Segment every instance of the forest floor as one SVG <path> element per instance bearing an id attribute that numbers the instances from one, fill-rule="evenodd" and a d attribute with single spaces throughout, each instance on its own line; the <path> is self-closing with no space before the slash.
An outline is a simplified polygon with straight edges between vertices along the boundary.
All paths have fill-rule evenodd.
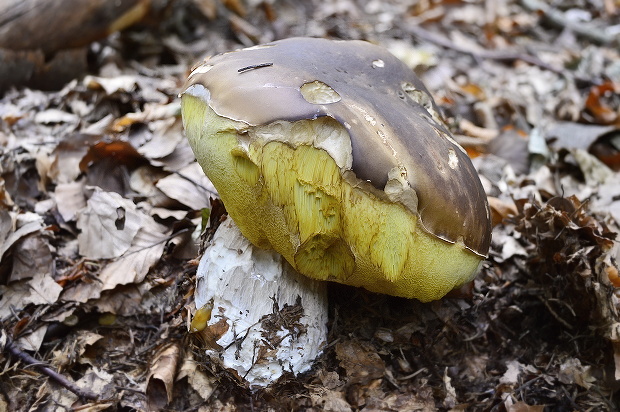
<path id="1" fill-rule="evenodd" d="M 620 281 L 617 263 L 620 198 L 620 4 L 617 0 L 521 1 L 450 0 L 408 1 L 315 0 L 299 1 L 151 0 L 153 15 L 132 27 L 84 46 L 85 65 L 71 81 L 57 87 L 44 82 L 4 90 L 0 103 L 0 411 L 107 410 L 233 411 L 238 410 L 414 411 L 418 410 L 527 411 L 620 411 Z M 330 283 L 328 341 L 312 368 L 298 377 L 286 375 L 267 389 L 251 389 L 206 358 L 200 341 L 187 330 L 192 310 L 201 223 L 215 196 L 212 187 L 197 164 L 183 134 L 178 95 L 192 66 L 205 56 L 293 36 L 367 40 L 386 47 L 420 75 L 443 112 L 452 133 L 471 155 L 489 197 L 494 223 L 492 248 L 478 278 L 457 294 L 428 304 Z M 211 210 L 212 222 L 221 218 L 221 207 Z"/>

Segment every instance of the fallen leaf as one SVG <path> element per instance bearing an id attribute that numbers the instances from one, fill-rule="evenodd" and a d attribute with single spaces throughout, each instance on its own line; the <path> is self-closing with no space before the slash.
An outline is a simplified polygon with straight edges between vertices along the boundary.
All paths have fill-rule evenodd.
<path id="1" fill-rule="evenodd" d="M 187 351 L 185 357 L 177 375 L 176 382 L 186 377 L 191 386 L 200 396 L 204 400 L 209 399 L 216 387 L 216 380 L 213 376 L 209 376 L 200 369 L 195 361 L 191 352 Z"/>
<path id="2" fill-rule="evenodd" d="M 149 270 L 162 256 L 165 247 L 165 243 L 169 236 L 168 231 L 166 227 L 157 223 L 150 217 L 145 215 L 145 219 L 142 219 L 142 225 L 134 238 L 132 244 L 122 256 L 105 266 L 99 275 L 99 279 L 102 284 L 102 290 L 112 289 L 120 284 L 138 283 L 143 281 Z"/>
<path id="3" fill-rule="evenodd" d="M 65 222 L 69 222 L 74 221 L 77 217 L 79 212 L 86 207 L 87 204 L 84 191 L 85 187 L 83 180 L 77 180 L 77 181 L 66 183 L 60 183 L 57 185 L 53 194 L 57 207 L 58 211 Z"/>
<path id="4" fill-rule="evenodd" d="M 173 387 L 175 381 L 176 369 L 181 349 L 179 343 L 175 342 L 167 345 L 159 350 L 150 363 L 146 389 L 147 404 L 149 411 L 157 411 L 163 409 L 166 405 L 172 401 Z"/>
<path id="5" fill-rule="evenodd" d="M 181 120 L 175 117 L 153 121 L 148 125 L 152 132 L 152 138 L 145 144 L 138 148 L 138 152 L 146 158 L 150 159 L 157 158 L 162 158 L 167 156 L 172 153 L 184 137 L 183 133 Z"/>
<path id="6" fill-rule="evenodd" d="M 373 346 L 365 342 L 359 342 L 348 340 L 343 342 L 339 342 L 336 346 L 336 355 L 339 361 L 340 366 L 345 370 L 350 383 L 359 383 L 363 385 L 368 384 L 370 381 L 384 377 L 385 365 Z"/>
<path id="7" fill-rule="evenodd" d="M 562 383 L 569 384 L 576 384 L 588 390 L 592 387 L 596 379 L 592 374 L 592 370 L 591 366 L 583 366 L 578 358 L 570 358 L 561 363 L 558 378 Z"/>
<path id="8" fill-rule="evenodd" d="M 42 217 L 35 213 L 28 212 L 24 213 L 19 213 L 9 212 L 3 209 L 0 209 L 0 239 L 2 240 L 0 243 L 0 260 L 8 249 L 12 247 L 16 242 L 25 236 L 43 229 L 43 221 Z"/>
<path id="9" fill-rule="evenodd" d="M 519 401 L 507 407 L 507 411 L 510 412 L 543 412 L 546 406 L 542 405 L 530 405 L 524 402 L 520 401 Z"/>
<path id="10" fill-rule="evenodd" d="M 49 326 L 45 325 L 42 325 L 36 329 L 32 332 L 26 335 L 19 338 L 16 342 L 17 346 L 21 349 L 27 351 L 31 351 L 35 352 L 38 351 L 43 341 L 46 332 Z"/>
<path id="11" fill-rule="evenodd" d="M 511 360 L 506 363 L 507 369 L 503 376 L 499 380 L 500 383 L 512 385 L 518 383 L 518 379 L 521 372 L 522 364 L 515 360 Z"/>
<path id="12" fill-rule="evenodd" d="M 51 304 L 56 302 L 63 288 L 56 283 L 49 273 L 35 273 L 33 278 L 27 280 L 23 280 L 4 286 L 0 286 L 0 293 L 2 297 L 0 300 L 0 318 L 10 317 L 14 311 L 19 311 L 29 304 L 41 305 L 42 304 Z"/>
<path id="13" fill-rule="evenodd" d="M 193 210 L 199 210 L 210 207 L 210 197 L 216 196 L 216 191 L 209 179 L 204 174 L 198 163 L 192 163 L 177 172 L 159 180 L 156 184 L 156 187 L 168 196 L 191 208 Z"/>
<path id="14" fill-rule="evenodd" d="M 87 203 L 87 207 L 78 215 L 77 226 L 82 232 L 78 235 L 79 253 L 83 256 L 90 259 L 108 259 L 122 256 L 130 247 L 134 238 L 143 224 L 144 218 L 148 216 L 138 211 L 134 203 L 116 193 L 105 192 L 97 188 Z"/>

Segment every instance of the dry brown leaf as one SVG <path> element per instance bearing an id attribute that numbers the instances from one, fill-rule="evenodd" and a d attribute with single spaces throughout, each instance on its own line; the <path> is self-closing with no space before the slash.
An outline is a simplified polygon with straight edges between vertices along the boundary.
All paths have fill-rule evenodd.
<path id="1" fill-rule="evenodd" d="M 53 162 L 48 174 L 48 178 L 52 179 L 59 183 L 72 183 L 77 179 L 81 172 L 80 167 L 80 163 L 82 159 L 87 153 L 90 147 L 100 140 L 100 136 L 88 133 L 73 133 L 61 141 L 56 147 L 53 153 Z"/>
<path id="2" fill-rule="evenodd" d="M 510 412 L 543 412 L 546 406 L 542 405 L 529 405 L 525 402 L 519 401 L 507 407 L 507 411 Z"/>
<path id="3" fill-rule="evenodd" d="M 85 185 L 83 180 L 78 180 L 67 183 L 60 183 L 57 185 L 53 194 L 56 204 L 59 213 L 65 222 L 74 221 L 77 217 L 79 212 L 87 206 L 84 190 L 85 190 Z"/>
<path id="4" fill-rule="evenodd" d="M 209 399 L 216 387 L 216 379 L 212 376 L 206 374 L 199 368 L 191 352 L 187 351 L 182 365 L 179 370 L 176 379 L 177 382 L 184 378 L 187 378 L 190 385 L 200 396 L 204 400 Z"/>
<path id="5" fill-rule="evenodd" d="M 161 158 L 168 156 L 173 152 L 184 137 L 182 130 L 182 124 L 180 118 L 171 117 L 166 119 L 153 121 L 149 123 L 149 128 L 153 134 L 151 139 L 142 146 L 138 148 L 138 152 L 148 159 Z"/>
<path id="6" fill-rule="evenodd" d="M 131 201 L 122 197 L 116 193 L 105 192 L 98 188 L 87 202 L 87 207 L 79 214 L 77 225 L 81 232 L 78 236 L 79 248 L 79 253 L 83 256 L 90 259 L 108 259 L 121 256 L 129 249 L 144 220 L 148 216 L 137 210 L 135 204 Z"/>
<path id="7" fill-rule="evenodd" d="M 617 122 L 620 116 L 620 85 L 609 81 L 602 84 L 593 86 L 590 91 L 585 103 L 585 117 L 591 117 L 592 123 L 605 124 L 611 124 Z"/>
<path id="8" fill-rule="evenodd" d="M 210 20 L 216 19 L 217 15 L 217 5 L 215 0 L 191 0 L 201 12 L 206 17 Z"/>
<path id="9" fill-rule="evenodd" d="M 510 216 L 515 216 L 518 212 L 515 205 L 513 201 L 503 200 L 495 197 L 489 196 L 488 199 L 490 210 L 491 210 L 493 227 L 501 223 Z"/>
<path id="10" fill-rule="evenodd" d="M 37 235 L 30 235 L 17 242 L 13 251 L 13 263 L 12 272 L 10 277 L 10 281 L 14 281 L 32 278 L 35 273 L 52 273 L 53 259 L 49 243 L 45 237 Z"/>
<path id="11" fill-rule="evenodd" d="M 168 238 L 168 231 L 166 227 L 157 223 L 150 216 L 146 216 L 142 221 L 142 225 L 133 240 L 132 244 L 125 253 L 121 257 L 106 265 L 99 275 L 99 279 L 102 284 L 102 290 L 112 289 L 120 284 L 139 283 L 143 281 L 149 270 L 152 266 L 160 260 L 164 251 L 165 243 Z"/>
<path id="12" fill-rule="evenodd" d="M 12 283 L 6 286 L 0 286 L 0 293 L 2 297 L 0 300 L 0 318 L 9 317 L 15 311 L 19 311 L 29 304 L 33 304 L 37 305 L 44 304 L 52 304 L 56 302 L 63 288 L 56 283 L 49 273 L 36 273 L 32 279 Z"/>
<path id="13" fill-rule="evenodd" d="M 568 358 L 560 366 L 560 370 L 558 374 L 558 378 L 562 383 L 569 384 L 576 384 L 588 390 L 593 386 L 597 379 L 592 374 L 592 370 L 591 366 L 583 366 L 578 358 Z"/>
<path id="14" fill-rule="evenodd" d="M 385 369 L 385 365 L 373 346 L 365 342 L 357 342 L 350 340 L 336 344 L 336 355 L 339 360 L 340 366 L 345 370 L 350 383 L 356 383 L 367 384 L 371 381 L 383 377 Z"/>
<path id="15" fill-rule="evenodd" d="M 146 392 L 148 411 L 157 411 L 163 409 L 166 405 L 172 401 L 173 388 L 175 380 L 177 363 L 181 349 L 179 343 L 175 342 L 161 348 L 152 360 L 149 367 L 150 371 L 147 380 Z"/>
<path id="16" fill-rule="evenodd" d="M 12 247 L 20 239 L 32 233 L 39 231 L 43 228 L 43 221 L 42 217 L 35 213 L 28 212 L 24 213 L 20 213 L 8 212 L 4 209 L 0 209 L 0 260 L 8 249 Z"/>
<path id="17" fill-rule="evenodd" d="M 43 342 L 48 326 L 43 324 L 32 332 L 18 339 L 16 343 L 22 350 L 29 351 L 38 351 L 40 347 Z"/>
<path id="18" fill-rule="evenodd" d="M 210 197 L 215 196 L 216 191 L 209 179 L 204 174 L 198 163 L 194 162 L 180 170 L 176 174 L 172 174 L 158 181 L 156 187 L 169 197 L 176 200 L 194 210 L 199 210 L 210 207 Z"/>

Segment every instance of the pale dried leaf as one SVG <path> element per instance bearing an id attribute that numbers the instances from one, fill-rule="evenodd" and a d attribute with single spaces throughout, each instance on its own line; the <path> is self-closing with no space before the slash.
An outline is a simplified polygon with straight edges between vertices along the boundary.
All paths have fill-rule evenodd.
<path id="1" fill-rule="evenodd" d="M 79 410 L 93 412 L 108 410 L 114 403 L 113 398 L 119 393 L 114 383 L 114 375 L 97 367 L 91 367 L 76 383 L 77 386 L 100 396 L 104 401 L 87 404 L 80 406 Z M 70 392 L 66 388 L 59 389 L 55 386 L 49 389 L 52 398 L 61 410 L 72 410 L 78 400 L 78 396 Z"/>
<path id="2" fill-rule="evenodd" d="M 171 154 L 176 148 L 176 147 L 184 137 L 182 130 L 182 124 L 180 118 L 168 118 L 166 119 L 153 121 L 149 123 L 149 127 L 153 133 L 152 138 L 145 144 L 138 148 L 138 152 L 148 159 L 158 158 L 162 158 Z"/>
<path id="3" fill-rule="evenodd" d="M 69 113 L 65 111 L 56 109 L 48 109 L 37 113 L 34 118 L 35 122 L 44 124 L 51 123 L 76 123 L 80 119 L 77 115 Z"/>
<path id="4" fill-rule="evenodd" d="M 313 405 L 320 410 L 332 412 L 349 412 L 353 410 L 350 404 L 346 401 L 344 393 L 342 391 L 326 390 L 317 389 L 317 393 L 310 393 L 310 399 Z"/>
<path id="5" fill-rule="evenodd" d="M 171 198 L 176 200 L 194 210 L 199 210 L 210 207 L 210 197 L 214 197 L 216 192 L 211 182 L 204 174 L 198 163 L 193 163 L 179 170 L 177 174 L 173 174 L 160 180 L 156 183 L 157 188 Z"/>
<path id="6" fill-rule="evenodd" d="M 171 154 L 163 158 L 153 159 L 151 161 L 151 165 L 161 167 L 166 171 L 173 172 L 180 170 L 194 162 L 195 162 L 195 157 L 187 139 L 183 139 Z"/>
<path id="7" fill-rule="evenodd" d="M 38 351 L 43 341 L 46 332 L 48 327 L 47 325 L 42 325 L 32 332 L 20 338 L 16 342 L 17 346 L 26 351 Z"/>
<path id="8" fill-rule="evenodd" d="M 60 183 L 55 187 L 54 196 L 58 211 L 65 222 L 69 222 L 75 220 L 79 211 L 81 211 L 87 204 L 84 192 L 85 186 L 83 179 L 67 183 Z"/>
<path id="9" fill-rule="evenodd" d="M 11 307 L 15 310 L 20 310 L 29 304 L 51 304 L 56 302 L 63 288 L 56 283 L 50 275 L 45 273 L 36 273 L 33 278 L 27 281 L 24 280 L 4 286 L 0 286 L 0 293 L 3 297 L 0 300 L 0 318 L 4 318 L 12 314 Z"/>
<path id="10" fill-rule="evenodd" d="M 543 412 L 546 406 L 542 405 L 528 405 L 527 403 L 519 401 L 507 407 L 508 412 Z"/>
<path id="11" fill-rule="evenodd" d="M 134 316 L 140 314 L 150 314 L 154 313 L 146 300 L 150 296 L 148 293 L 152 286 L 149 282 L 143 282 L 139 284 L 133 284 L 118 286 L 114 289 L 101 293 L 101 297 L 87 306 L 93 306 L 93 309 L 99 312 L 104 312 L 121 316 Z"/>
<path id="12" fill-rule="evenodd" d="M 576 384 L 588 390 L 592 387 L 596 379 L 592 374 L 592 368 L 589 366 L 583 366 L 578 358 L 569 358 L 560 365 L 560 370 L 558 374 L 558 378 L 562 383 L 569 384 Z"/>
<path id="13" fill-rule="evenodd" d="M 521 372 L 522 365 L 517 361 L 513 360 L 506 363 L 507 369 L 504 375 L 499 379 L 500 383 L 512 385 L 517 383 Z"/>
<path id="14" fill-rule="evenodd" d="M 448 370 L 447 366 L 444 370 L 443 382 L 445 387 L 446 393 L 444 400 L 444 406 L 450 408 L 454 407 L 457 403 L 457 397 L 456 390 L 451 383 L 451 379 L 448 374 Z"/>
<path id="15" fill-rule="evenodd" d="M 178 381 L 186 377 L 192 388 L 200 395 L 203 400 L 209 399 L 215 389 L 216 385 L 215 378 L 204 373 L 198 366 L 191 352 L 187 352 L 182 365 L 179 370 L 176 379 Z"/>
<path id="16" fill-rule="evenodd" d="M 82 172 L 80 168 L 80 163 L 88 151 L 90 147 L 100 140 L 100 134 L 88 133 L 78 133 L 70 135 L 58 144 L 53 153 L 53 162 L 48 172 L 47 177 L 55 181 L 60 184 L 69 183 L 76 181 Z"/>
<path id="17" fill-rule="evenodd" d="M 23 237 L 42 229 L 44 224 L 42 217 L 35 213 L 28 212 L 19 214 L 11 212 L 7 212 L 3 209 L 0 209 L 0 241 L 0 259 L 12 245 Z"/>
<path id="18" fill-rule="evenodd" d="M 53 262 L 50 246 L 47 240 L 41 236 L 35 235 L 31 235 L 24 238 L 15 245 L 13 252 L 13 264 L 10 281 L 14 281 L 31 278 L 37 273 L 51 273 Z"/>
<path id="19" fill-rule="evenodd" d="M 88 282 L 81 282 L 64 289 L 62 293 L 61 300 L 64 302 L 74 302 L 85 303 L 92 299 L 95 299 L 100 297 L 102 289 L 102 285 L 101 282 L 95 281 L 90 281 Z"/>
<path id="20" fill-rule="evenodd" d="M 76 345 L 75 352 L 72 356 L 77 356 L 79 362 L 83 364 L 89 364 L 93 365 L 92 360 L 83 356 L 86 351 L 88 347 L 94 344 L 103 338 L 104 336 L 93 332 L 80 330 L 78 336 Z"/>
<path id="21" fill-rule="evenodd" d="M 550 145 L 558 150 L 562 148 L 569 149 L 577 149 L 586 150 L 600 137 L 616 129 L 614 126 L 589 125 L 572 122 L 557 122 L 551 126 L 546 134 L 548 139 L 550 139 Z"/>
<path id="22" fill-rule="evenodd" d="M 148 409 L 154 411 L 163 409 L 166 405 L 172 401 L 173 389 L 175 380 L 176 368 L 181 349 L 179 343 L 172 343 L 161 349 L 151 362 L 149 375 L 147 379 L 147 385 L 146 392 Z"/>
<path id="23" fill-rule="evenodd" d="M 102 284 L 102 290 L 112 289 L 119 284 L 137 283 L 142 282 L 150 269 L 161 257 L 165 247 L 165 243 L 168 238 L 167 228 L 155 222 L 152 218 L 145 215 L 142 225 L 133 240 L 133 242 L 127 251 L 119 258 L 105 266 L 99 275 L 99 279 Z"/>
<path id="24" fill-rule="evenodd" d="M 596 187 L 615 177 L 616 175 L 608 166 L 586 151 L 581 149 L 576 149 L 571 151 L 585 176 L 586 184 L 591 187 Z"/>
<path id="25" fill-rule="evenodd" d="M 136 76 L 130 75 L 123 75 L 110 78 L 98 77 L 89 75 L 84 78 L 83 84 L 89 88 L 94 89 L 102 89 L 109 95 L 120 91 L 124 91 L 128 92 L 134 90 L 136 86 Z"/>
<path id="26" fill-rule="evenodd" d="M 79 215 L 77 225 L 81 232 L 78 236 L 79 246 L 79 253 L 83 256 L 90 259 L 107 259 L 121 256 L 130 248 L 133 240 L 147 215 L 137 210 L 135 204 L 129 200 L 122 198 L 119 194 L 111 192 L 105 192 L 97 188 L 87 203 L 87 207 Z"/>

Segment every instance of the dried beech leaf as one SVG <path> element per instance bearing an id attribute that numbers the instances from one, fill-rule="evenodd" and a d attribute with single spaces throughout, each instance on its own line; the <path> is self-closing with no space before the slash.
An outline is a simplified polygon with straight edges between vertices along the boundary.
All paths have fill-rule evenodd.
<path id="1" fill-rule="evenodd" d="M 48 328 L 47 323 L 32 332 L 22 337 L 16 342 L 19 347 L 23 350 L 30 351 L 38 351 L 40 347 L 43 342 L 45 334 Z"/>
<path id="2" fill-rule="evenodd" d="M 77 224 L 81 232 L 78 236 L 79 252 L 82 256 L 92 259 L 106 259 L 119 257 L 129 249 L 144 220 L 147 216 L 138 210 L 133 202 L 120 196 L 116 193 L 105 192 L 97 188 L 87 203 L 87 207 L 79 215 Z"/>
<path id="3" fill-rule="evenodd" d="M 44 304 L 51 304 L 56 302 L 63 288 L 56 283 L 49 273 L 36 273 L 32 279 L 12 283 L 6 286 L 0 286 L 0 294 L 3 296 L 0 300 L 0 318 L 5 318 L 11 316 L 13 312 L 12 309 L 17 311 L 23 309 L 26 305 L 31 304 L 39 305 Z"/>
<path id="4" fill-rule="evenodd" d="M 52 255 L 48 241 L 42 236 L 32 235 L 24 238 L 16 244 L 13 253 L 13 266 L 10 281 L 32 278 L 35 273 L 52 273 L 53 263 Z"/>
<path id="5" fill-rule="evenodd" d="M 542 405 L 528 405 L 527 403 L 519 401 L 507 407 L 507 411 L 510 412 L 543 412 L 546 406 Z"/>
<path id="6" fill-rule="evenodd" d="M 194 210 L 200 210 L 210 207 L 210 197 L 215 195 L 216 191 L 209 179 L 204 174 L 198 163 L 194 162 L 175 173 L 161 179 L 156 183 L 156 187 L 169 197 L 176 200 Z"/>
<path id="7" fill-rule="evenodd" d="M 166 405 L 172 401 L 173 387 L 175 380 L 177 363 L 181 349 L 179 343 L 172 343 L 159 350 L 155 356 L 151 361 L 149 375 L 147 381 L 146 393 L 148 409 L 151 411 L 157 411 L 163 409 Z"/>
<path id="8" fill-rule="evenodd" d="M 374 348 L 370 344 L 363 342 L 357 342 L 350 340 L 336 344 L 336 355 L 339 360 L 341 366 L 346 372 L 349 382 L 354 383 L 368 384 L 371 381 L 383 377 L 385 369 L 385 365 L 383 361 L 379 356 Z"/>
<path id="9" fill-rule="evenodd" d="M 188 352 L 185 357 L 177 375 L 176 380 L 177 381 L 187 377 L 189 383 L 192 387 L 200 396 L 204 400 L 209 399 L 215 389 L 216 385 L 215 378 L 206 374 L 198 367 L 198 363 L 194 359 L 192 353 Z"/>
<path id="10" fill-rule="evenodd" d="M 99 280 L 102 284 L 102 290 L 112 289 L 120 284 L 139 283 L 143 281 L 150 268 L 161 259 L 165 247 L 165 243 L 168 238 L 167 228 L 155 222 L 152 218 L 146 216 L 142 221 L 142 225 L 133 240 L 132 244 L 122 256 L 105 266 L 99 275 Z"/>
<path id="11" fill-rule="evenodd" d="M 38 214 L 29 212 L 17 214 L 0 209 L 0 260 L 8 249 L 12 247 L 16 242 L 25 236 L 43 229 L 43 219 Z"/>
<path id="12" fill-rule="evenodd" d="M 84 191 L 85 187 L 83 180 L 79 180 L 67 183 L 61 183 L 57 185 L 54 192 L 54 196 L 58 211 L 65 222 L 69 222 L 75 220 L 81 210 L 85 208 L 87 204 Z"/>

